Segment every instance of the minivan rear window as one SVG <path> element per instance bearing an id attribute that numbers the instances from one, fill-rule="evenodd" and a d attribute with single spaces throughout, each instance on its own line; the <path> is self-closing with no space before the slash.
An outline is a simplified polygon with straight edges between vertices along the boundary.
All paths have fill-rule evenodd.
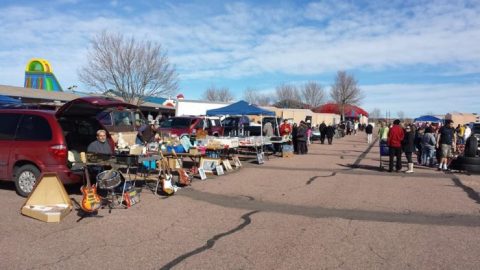
<path id="1" fill-rule="evenodd" d="M 20 114 L 0 114 L 0 123 L 2 123 L 0 126 L 0 140 L 11 140 L 14 138 L 15 132 L 17 128 L 18 122 L 20 118 Z"/>
<path id="2" fill-rule="evenodd" d="M 50 126 L 47 120 L 41 116 L 35 115 L 24 115 L 17 130 L 16 139 L 19 140 L 43 141 L 48 141 L 52 139 L 52 131 Z"/>
<path id="3" fill-rule="evenodd" d="M 99 120 L 101 124 L 105 126 L 109 126 L 113 125 L 112 120 L 110 113 L 110 112 L 106 111 L 108 112 L 102 111 L 104 112 L 100 112 L 97 116 L 98 121 Z"/>

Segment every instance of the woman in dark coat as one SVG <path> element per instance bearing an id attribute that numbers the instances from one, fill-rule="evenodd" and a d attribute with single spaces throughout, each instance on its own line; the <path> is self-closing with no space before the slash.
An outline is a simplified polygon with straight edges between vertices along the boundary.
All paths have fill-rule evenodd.
<path id="1" fill-rule="evenodd" d="M 292 134 L 291 132 L 292 137 L 292 141 L 294 149 L 294 153 L 297 154 L 298 154 L 297 143 L 297 134 L 298 128 L 296 123 L 294 123 L 292 129 Z"/>
<path id="2" fill-rule="evenodd" d="M 299 127 L 298 125 L 297 134 L 297 148 L 298 154 L 302 155 L 307 153 L 306 145 L 307 137 L 307 128 L 308 128 L 305 123 L 306 122 L 301 121 Z"/>
<path id="3" fill-rule="evenodd" d="M 326 134 L 328 142 L 328 144 L 332 144 L 333 137 L 335 133 L 335 130 L 333 126 L 329 125 L 326 129 Z"/>
<path id="4" fill-rule="evenodd" d="M 406 126 L 405 130 L 405 134 L 404 138 L 402 142 L 402 149 L 407 159 L 408 165 L 408 169 L 405 173 L 413 173 L 413 166 L 412 153 L 415 152 L 415 127 L 411 124 Z"/>

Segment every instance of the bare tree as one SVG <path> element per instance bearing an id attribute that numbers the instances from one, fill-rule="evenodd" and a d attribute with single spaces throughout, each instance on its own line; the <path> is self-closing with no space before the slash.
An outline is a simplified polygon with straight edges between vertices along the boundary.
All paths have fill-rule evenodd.
<path id="1" fill-rule="evenodd" d="M 110 89 L 117 91 L 122 98 L 126 101 L 137 105 L 142 103 L 144 98 L 148 96 L 165 96 L 173 94 L 178 88 L 178 75 L 174 67 L 170 63 L 166 53 L 159 44 L 148 41 L 137 41 L 134 37 L 126 38 L 121 34 L 114 34 L 103 31 L 91 40 L 91 48 L 88 55 L 87 64 L 79 70 L 79 77 L 82 82 L 98 91 L 104 92 Z"/>
<path id="2" fill-rule="evenodd" d="M 260 106 L 267 106 L 271 105 L 272 99 L 270 95 L 266 94 L 259 94 L 259 96 L 256 104 Z"/>
<path id="3" fill-rule="evenodd" d="M 203 94 L 203 99 L 208 101 L 217 102 L 229 102 L 233 100 L 233 95 L 229 89 L 229 88 L 225 87 L 221 88 L 217 88 L 213 85 L 208 88 L 207 88 Z"/>
<path id="4" fill-rule="evenodd" d="M 243 96 L 245 101 L 249 102 L 249 103 L 261 106 L 265 106 L 270 105 L 272 99 L 271 99 L 270 95 L 266 94 L 258 93 L 260 92 L 256 89 L 252 88 L 248 87 L 250 88 L 245 89 L 244 94 Z"/>
<path id="5" fill-rule="evenodd" d="M 278 101 L 285 100 L 300 100 L 300 94 L 298 89 L 295 85 L 287 84 L 283 84 L 276 87 L 276 96 Z"/>
<path id="6" fill-rule="evenodd" d="M 302 89 L 301 90 L 301 94 L 303 98 L 303 102 L 313 108 L 320 106 L 323 102 L 325 94 L 322 86 L 316 82 L 311 81 L 303 85 Z"/>
<path id="7" fill-rule="evenodd" d="M 218 101 L 225 102 L 229 102 L 233 100 L 234 99 L 233 95 L 229 89 L 229 88 L 224 87 L 220 89 L 218 89 L 217 93 L 218 97 Z"/>
<path id="8" fill-rule="evenodd" d="M 245 89 L 243 95 L 244 100 L 248 102 L 249 103 L 253 104 L 257 104 L 258 98 L 258 90 L 250 87 L 249 87 Z"/>
<path id="9" fill-rule="evenodd" d="M 379 119 L 381 116 L 381 112 L 379 108 L 375 108 L 370 112 L 369 113 L 369 118 L 372 119 Z"/>
<path id="10" fill-rule="evenodd" d="M 398 110 L 397 115 L 400 120 L 403 120 L 405 117 L 405 113 L 403 111 L 399 111 Z"/>
<path id="11" fill-rule="evenodd" d="M 276 93 L 277 103 L 275 104 L 282 104 L 283 107 L 288 108 L 296 102 L 300 102 L 301 100 L 300 94 L 298 89 L 295 85 L 287 84 L 283 84 L 276 87 Z"/>
<path id="12" fill-rule="evenodd" d="M 357 81 L 354 76 L 349 74 L 344 71 L 338 71 L 335 80 L 335 82 L 332 86 L 330 94 L 331 98 L 338 104 L 341 114 L 342 120 L 346 119 L 345 118 L 345 105 L 349 104 L 353 105 L 357 105 L 363 99 L 363 95 L 361 89 L 357 86 Z"/>
<path id="13" fill-rule="evenodd" d="M 203 94 L 203 99 L 207 101 L 217 101 L 217 92 L 215 87 L 214 86 L 210 86 L 212 87 L 207 88 Z"/>

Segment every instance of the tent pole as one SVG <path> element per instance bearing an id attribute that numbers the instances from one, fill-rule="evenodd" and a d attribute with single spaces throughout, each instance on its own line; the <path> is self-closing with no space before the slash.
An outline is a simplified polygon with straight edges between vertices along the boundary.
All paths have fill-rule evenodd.
<path id="1" fill-rule="evenodd" d="M 264 143 L 263 132 L 263 116 L 262 114 L 260 115 L 261 119 L 260 123 L 261 125 L 261 152 L 263 155 L 263 147 Z"/>

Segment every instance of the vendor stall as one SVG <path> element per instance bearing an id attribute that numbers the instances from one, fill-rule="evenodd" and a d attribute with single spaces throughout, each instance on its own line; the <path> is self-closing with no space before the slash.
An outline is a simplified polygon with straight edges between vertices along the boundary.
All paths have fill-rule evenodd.
<path id="1" fill-rule="evenodd" d="M 274 112 L 262 109 L 243 100 L 221 108 L 206 111 L 208 116 L 216 116 L 221 115 L 225 116 L 230 115 L 260 115 L 262 119 L 264 115 L 265 116 L 274 116 L 275 114 Z M 251 137 L 243 138 L 239 138 L 239 147 L 253 147 L 257 150 L 260 146 L 260 151 L 256 151 L 263 155 L 263 145 L 272 143 L 266 141 L 263 135 L 263 127 L 261 127 L 261 135 L 259 136 L 260 140 L 254 139 Z"/>

